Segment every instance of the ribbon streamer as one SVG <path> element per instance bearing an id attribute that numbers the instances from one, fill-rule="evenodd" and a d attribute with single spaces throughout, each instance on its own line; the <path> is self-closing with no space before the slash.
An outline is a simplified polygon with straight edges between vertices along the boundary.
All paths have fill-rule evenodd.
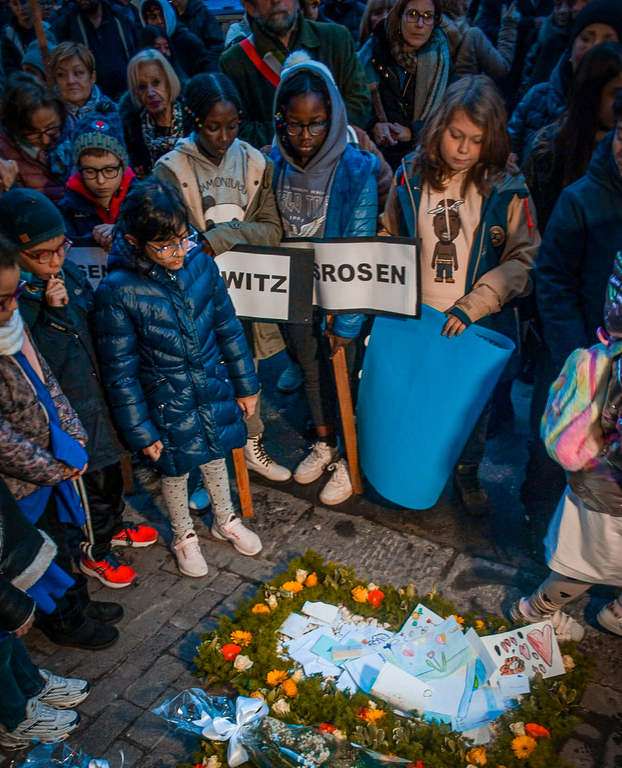
<path id="1" fill-rule="evenodd" d="M 209 740 L 216 741 L 229 741 L 227 759 L 230 768 L 235 768 L 248 760 L 248 754 L 242 744 L 243 729 L 258 723 L 270 712 L 267 704 L 261 699 L 242 697 L 238 697 L 236 701 L 236 709 L 235 722 L 228 718 L 222 717 L 213 718 L 203 712 L 200 719 L 192 722 L 202 729 L 202 736 Z"/>

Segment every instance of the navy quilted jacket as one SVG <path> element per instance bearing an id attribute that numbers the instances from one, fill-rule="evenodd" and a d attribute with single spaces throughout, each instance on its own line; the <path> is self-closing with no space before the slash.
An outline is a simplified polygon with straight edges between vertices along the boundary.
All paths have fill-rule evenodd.
<path id="1" fill-rule="evenodd" d="M 131 450 L 138 451 L 161 439 L 164 450 L 156 466 L 166 476 L 179 476 L 202 464 L 225 456 L 230 450 L 245 445 L 246 433 L 241 411 L 234 398 L 257 394 L 259 387 L 251 353 L 215 262 L 198 247 L 189 252 L 182 270 L 170 271 L 141 256 L 140 252 L 126 241 L 123 232 L 117 231 L 108 263 L 109 272 L 96 291 L 96 322 L 102 377 L 107 389 L 115 423 Z"/>

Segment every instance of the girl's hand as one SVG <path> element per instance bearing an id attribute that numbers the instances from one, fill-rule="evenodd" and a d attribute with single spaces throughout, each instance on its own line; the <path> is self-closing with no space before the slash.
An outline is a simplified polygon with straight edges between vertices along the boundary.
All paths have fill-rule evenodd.
<path id="1" fill-rule="evenodd" d="M 375 124 L 372 130 L 374 141 L 379 146 L 394 146 L 399 142 L 394 137 L 391 130 L 393 124 L 380 122 Z"/>
<path id="2" fill-rule="evenodd" d="M 64 282 L 61 278 L 51 278 L 46 285 L 45 296 L 48 306 L 58 308 L 68 304 L 69 300 L 66 288 Z"/>
<path id="3" fill-rule="evenodd" d="M 19 638 L 25 635 L 32 627 L 34 623 L 34 612 L 29 620 L 21 627 L 13 633 L 15 638 Z"/>
<path id="4" fill-rule="evenodd" d="M 158 439 L 155 443 L 148 447 L 141 450 L 149 459 L 156 463 L 159 459 L 163 450 L 163 443 Z"/>
<path id="5" fill-rule="evenodd" d="M 94 227 L 92 234 L 96 243 L 107 252 L 110 250 L 112 243 L 113 229 L 114 225 L 110 224 L 102 224 Z"/>
<path id="6" fill-rule="evenodd" d="M 18 164 L 12 160 L 6 160 L 0 159 L 0 193 L 9 190 L 13 185 L 18 177 L 19 169 Z"/>
<path id="7" fill-rule="evenodd" d="M 442 335 L 450 338 L 455 335 L 457 336 L 461 335 L 466 328 L 466 324 L 454 315 L 449 314 L 448 319 L 443 329 Z"/>
<path id="8" fill-rule="evenodd" d="M 259 393 L 246 397 L 235 398 L 238 405 L 243 412 L 245 417 L 247 418 L 251 416 L 255 413 L 259 397 Z"/>
<path id="9" fill-rule="evenodd" d="M 394 139 L 395 139 L 399 142 L 407 142 L 411 141 L 412 137 L 412 133 L 409 127 L 403 126 L 398 123 L 391 123 L 390 126 L 391 133 Z"/>
<path id="10" fill-rule="evenodd" d="M 347 338 L 339 336 L 333 333 L 332 330 L 327 329 L 324 333 L 329 337 L 330 344 L 331 348 L 331 352 L 328 359 L 332 359 L 337 353 L 340 349 L 345 347 L 354 340 L 351 338 Z"/>
<path id="11" fill-rule="evenodd" d="M 78 469 L 67 464 L 67 468 L 65 471 L 63 476 L 63 480 L 70 479 L 75 480 L 82 476 L 86 471 L 88 467 L 87 463 L 82 470 L 78 470 Z"/>

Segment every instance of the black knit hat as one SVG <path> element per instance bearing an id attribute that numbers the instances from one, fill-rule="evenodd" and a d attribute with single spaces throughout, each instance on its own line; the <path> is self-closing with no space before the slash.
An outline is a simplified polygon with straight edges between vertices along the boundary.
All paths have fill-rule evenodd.
<path id="1" fill-rule="evenodd" d="M 613 28 L 617 33 L 618 37 L 618 41 L 622 43 L 622 3 L 618 0 L 592 0 L 578 14 L 571 28 L 570 35 L 570 46 L 572 46 L 576 38 L 587 26 L 598 23 L 607 25 Z"/>
<path id="2" fill-rule="evenodd" d="M 121 121 L 117 113 L 113 112 L 102 114 L 91 112 L 81 118 L 76 125 L 74 132 L 73 155 L 74 163 L 77 163 L 81 153 L 92 148 L 97 148 L 106 150 L 118 157 L 125 169 L 128 163 L 128 154 L 125 146 Z"/>
<path id="3" fill-rule="evenodd" d="M 49 199 L 38 191 L 22 188 L 13 188 L 3 193 L 0 199 L 0 229 L 7 238 L 19 247 L 29 249 L 49 240 L 53 239 L 65 233 L 65 223 L 59 211 Z"/>

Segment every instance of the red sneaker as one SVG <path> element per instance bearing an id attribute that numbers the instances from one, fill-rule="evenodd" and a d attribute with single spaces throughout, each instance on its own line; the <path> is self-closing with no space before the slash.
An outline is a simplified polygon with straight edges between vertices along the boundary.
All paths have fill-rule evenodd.
<path id="1" fill-rule="evenodd" d="M 148 526 L 126 523 L 124 523 L 122 531 L 111 538 L 111 546 L 116 547 L 120 546 L 127 547 L 147 547 L 155 543 L 158 538 L 158 534 L 156 530 Z"/>
<path id="2" fill-rule="evenodd" d="M 112 554 L 108 554 L 105 558 L 99 561 L 91 561 L 83 557 L 80 562 L 79 566 L 81 571 L 86 575 L 97 579 L 106 586 L 114 589 L 123 588 L 131 585 L 137 583 L 138 577 L 136 573 L 130 566 L 120 563 Z"/>

